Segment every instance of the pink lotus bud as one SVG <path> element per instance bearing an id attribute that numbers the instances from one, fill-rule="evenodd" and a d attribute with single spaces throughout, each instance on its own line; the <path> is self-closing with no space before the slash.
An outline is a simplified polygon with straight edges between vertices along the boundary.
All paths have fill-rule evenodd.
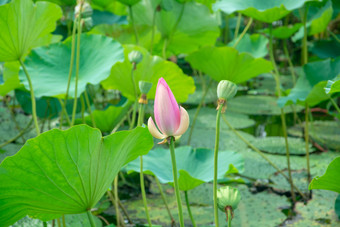
<path id="1" fill-rule="evenodd" d="M 171 136 L 177 137 L 183 135 L 188 128 L 189 124 L 189 116 L 187 112 L 184 108 L 179 106 L 171 90 L 164 79 L 160 78 L 158 82 L 156 92 L 154 106 L 154 115 L 157 127 L 151 117 L 149 118 L 148 123 L 148 128 L 150 132 L 155 138 L 162 139 L 166 142 L 166 139 Z"/>

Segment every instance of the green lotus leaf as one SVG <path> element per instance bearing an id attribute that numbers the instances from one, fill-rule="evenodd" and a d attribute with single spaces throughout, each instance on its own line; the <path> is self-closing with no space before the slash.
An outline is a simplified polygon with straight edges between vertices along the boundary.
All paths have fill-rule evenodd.
<path id="1" fill-rule="evenodd" d="M 172 9 L 169 11 L 163 9 L 156 14 L 156 23 L 157 29 L 166 40 L 166 56 L 177 55 L 183 53 L 189 53 L 198 49 L 202 46 L 209 45 L 214 45 L 219 35 L 218 21 L 216 15 L 212 14 L 207 6 L 192 1 L 184 3 L 180 3 L 175 0 L 171 0 L 172 4 Z M 157 1 L 144 0 L 134 6 L 133 7 L 134 16 L 137 23 L 145 25 L 152 26 L 153 13 L 156 7 L 158 6 Z M 164 43 L 164 38 L 154 45 L 154 52 L 161 56 Z M 176 24 L 179 17 L 180 19 L 177 25 Z"/>
<path id="2" fill-rule="evenodd" d="M 265 57 L 268 53 L 268 51 L 267 46 L 269 41 L 265 36 L 258 34 L 254 34 L 250 35 L 246 33 L 236 47 L 237 50 L 241 53 L 247 53 L 251 54 L 254 58 L 258 58 Z M 228 43 L 228 46 L 232 47 L 236 41 L 236 40 L 231 41 L 233 42 Z"/>
<path id="3" fill-rule="evenodd" d="M 103 11 L 107 11 L 113 13 L 117 15 L 126 15 L 127 13 L 127 7 L 122 3 L 118 1 L 106 0 L 92 0 L 91 3 L 92 8 L 98 10 Z"/>
<path id="4" fill-rule="evenodd" d="M 310 51 L 314 54 L 320 58 L 324 59 L 329 58 L 335 58 L 340 56 L 340 42 L 337 41 L 333 39 L 331 40 L 318 40 L 314 42 L 313 43 L 311 48 Z"/>
<path id="5" fill-rule="evenodd" d="M 213 79 L 219 82 L 221 80 L 228 80 L 235 83 L 239 83 L 244 82 L 251 78 L 255 77 L 262 73 L 270 72 L 273 68 L 271 62 L 261 58 L 254 58 L 250 55 L 246 53 L 239 53 L 236 49 L 229 47 L 205 47 L 187 56 L 186 59 L 191 65 L 194 68 L 200 70 L 208 75 Z"/>
<path id="6" fill-rule="evenodd" d="M 129 109 L 132 104 L 132 102 L 128 101 L 122 106 L 110 106 L 104 110 L 94 110 L 92 113 L 93 118 L 95 122 L 97 128 L 101 130 L 103 132 L 111 132 L 117 125 L 127 113 Z M 89 115 L 85 117 L 85 123 L 93 127 L 93 125 L 92 120 L 90 115 Z M 76 119 L 75 124 L 80 124 L 84 121 L 81 119 Z"/>
<path id="7" fill-rule="evenodd" d="M 319 84 L 320 82 L 334 79 L 334 78 L 340 74 L 340 57 L 339 57 L 335 59 L 327 59 L 325 60 L 312 62 L 304 65 L 302 73 L 299 78 L 294 88 L 290 91 L 289 95 L 285 97 L 281 97 L 278 101 L 278 106 L 282 107 L 288 104 L 301 102 L 305 102 L 311 96 L 318 99 L 317 102 L 311 98 L 308 100 L 313 102 L 314 105 L 328 98 L 322 88 L 325 87 L 326 83 Z"/>
<path id="8" fill-rule="evenodd" d="M 27 141 L 16 155 L 7 158 L 0 164 L 0 178 L 1 182 L 0 189 L 0 224 L 6 226 L 12 224 L 27 215 L 40 218 L 44 220 L 52 218 L 62 214 L 76 214 L 85 212 L 89 209 L 93 208 L 109 187 L 121 167 L 141 155 L 145 155 L 153 145 L 152 137 L 146 128 L 139 127 L 131 131 L 121 131 L 102 138 L 100 131 L 84 125 L 73 127 L 65 131 L 54 129 Z"/>
<path id="9" fill-rule="evenodd" d="M 276 28 L 272 30 L 272 33 L 273 37 L 281 39 L 287 39 L 293 35 L 295 33 L 301 28 L 303 24 L 301 23 L 297 23 L 293 25 L 281 26 Z M 265 29 L 261 31 L 267 34 L 270 34 L 270 32 L 269 28 Z"/>
<path id="10" fill-rule="evenodd" d="M 337 77 L 333 80 L 328 80 L 326 85 L 325 88 L 325 92 L 328 94 L 337 93 L 335 92 L 340 92 L 340 76 Z"/>
<path id="11" fill-rule="evenodd" d="M 298 1 L 294 0 L 273 0 L 269 1 L 257 0 L 222 0 L 217 2 L 213 6 L 214 11 L 221 10 L 227 14 L 231 14 L 237 11 L 245 15 L 253 18 L 260 21 L 264 22 L 271 23 L 282 18 L 287 15 L 293 10 L 300 8 L 309 0 L 302 0 Z"/>
<path id="12" fill-rule="evenodd" d="M 121 91 L 124 96 L 131 100 L 135 100 L 134 86 L 132 81 L 131 74 L 132 65 L 128 59 L 128 55 L 131 51 L 136 50 L 140 51 L 142 53 L 143 57 L 142 61 L 138 64 L 136 69 L 133 74 L 136 88 L 139 97 L 140 93 L 138 86 L 139 81 L 145 81 L 152 82 L 153 85 L 148 94 L 148 99 L 154 99 L 157 84 L 160 77 L 163 77 L 167 82 L 178 102 L 182 102 L 186 101 L 189 94 L 191 94 L 195 91 L 194 80 L 190 77 L 185 75 L 181 69 L 174 63 L 163 59 L 157 56 L 150 55 L 146 49 L 132 45 L 124 46 L 125 61 L 117 64 L 112 68 L 110 76 L 101 83 L 105 89 L 117 89 Z"/>
<path id="13" fill-rule="evenodd" d="M 340 184 L 339 186 L 340 178 L 340 157 L 337 157 L 330 163 L 324 175 L 320 177 L 315 177 L 310 184 L 309 187 L 310 190 L 315 189 L 320 189 L 333 191 L 339 193 L 340 193 Z"/>
<path id="14" fill-rule="evenodd" d="M 255 95 L 247 95 L 243 96 L 238 96 L 228 102 L 228 111 L 245 114 L 252 115 L 279 115 L 281 114 L 281 110 L 277 103 L 278 98 L 270 96 Z M 293 112 L 293 109 L 289 106 L 284 107 L 284 113 L 289 113 Z M 298 112 L 302 110 L 304 108 L 300 106 L 295 106 L 295 110 Z"/>
<path id="15" fill-rule="evenodd" d="M 40 47 L 33 50 L 27 57 L 24 63 L 31 78 L 35 95 L 36 97 L 49 96 L 62 96 L 66 93 L 66 89 L 68 81 L 69 67 L 71 55 L 71 37 L 62 43 L 52 44 L 46 47 Z M 123 61 L 124 58 L 122 46 L 116 41 L 107 37 L 99 35 L 95 35 L 81 34 L 79 74 L 77 98 L 85 91 L 86 86 L 88 83 L 97 84 L 109 76 L 111 68 L 116 62 Z M 75 63 L 74 61 L 73 74 L 71 80 L 69 92 L 69 97 L 74 97 L 75 91 Z M 28 81 L 23 71 L 20 71 L 19 76 L 26 88 L 29 89 Z"/>
<path id="16" fill-rule="evenodd" d="M 42 38 L 49 35 L 55 28 L 57 20 L 61 18 L 62 14 L 61 8 L 53 3 L 45 2 L 38 2 L 34 4 L 31 0 L 14 0 L 10 3 L 0 6 L 0 25 L 1 29 L 0 44 L 0 61 L 13 61 L 18 60 L 25 56 L 31 48 L 38 45 Z"/>
<path id="17" fill-rule="evenodd" d="M 4 83 L 2 84 L 0 84 L 0 95 L 3 96 L 4 96 L 9 92 L 21 86 L 20 83 L 18 76 L 19 70 L 20 69 L 19 62 L 6 62 L 3 66 L 2 79 L 3 77 Z M 1 69 L 0 71 L 0 77 L 1 75 Z"/>
<path id="18" fill-rule="evenodd" d="M 57 4 L 61 6 L 74 6 L 78 3 L 77 2 L 76 0 L 33 0 L 36 2 L 40 1 L 44 1 L 51 2 Z"/>
<path id="19" fill-rule="evenodd" d="M 185 191 L 190 190 L 205 182 L 209 182 L 213 180 L 213 161 L 214 151 L 212 150 L 203 148 L 193 149 L 189 146 L 175 148 L 177 167 L 179 174 L 179 189 Z M 145 173 L 155 175 L 161 183 L 173 183 L 173 178 L 170 152 L 168 149 L 158 148 L 149 152 L 148 155 L 143 156 L 143 169 Z M 222 179 L 225 174 L 238 172 L 237 171 L 243 172 L 243 158 L 235 152 L 229 151 L 219 151 L 218 168 L 218 178 Z M 126 168 L 140 173 L 140 161 L 136 160 L 129 163 Z"/>

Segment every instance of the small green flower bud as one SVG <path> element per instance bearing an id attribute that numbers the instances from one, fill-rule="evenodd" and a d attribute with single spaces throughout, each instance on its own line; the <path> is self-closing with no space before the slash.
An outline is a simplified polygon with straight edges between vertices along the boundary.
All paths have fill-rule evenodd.
<path id="1" fill-rule="evenodd" d="M 232 207 L 232 208 L 234 211 L 237 207 L 241 199 L 240 193 L 239 193 L 238 189 L 228 186 L 220 188 L 217 191 L 217 201 L 218 207 L 221 211 L 225 212 L 226 211 L 226 207 Z"/>
<path id="2" fill-rule="evenodd" d="M 237 92 L 237 85 L 230 81 L 226 80 L 221 80 L 223 81 L 220 81 L 217 87 L 217 97 L 220 99 L 226 100 L 235 96 Z"/>
<path id="3" fill-rule="evenodd" d="M 148 94 L 148 93 L 152 87 L 152 83 L 147 81 L 139 81 L 139 88 L 142 94 Z"/>
<path id="4" fill-rule="evenodd" d="M 138 3 L 139 2 L 141 1 L 139 0 L 117 0 L 120 2 L 125 5 L 130 6 L 132 6 Z"/>
<path id="5" fill-rule="evenodd" d="M 143 57 L 142 53 L 139 51 L 134 50 L 132 51 L 128 54 L 128 58 L 131 63 L 133 63 L 137 64 L 141 62 L 143 58 Z"/>

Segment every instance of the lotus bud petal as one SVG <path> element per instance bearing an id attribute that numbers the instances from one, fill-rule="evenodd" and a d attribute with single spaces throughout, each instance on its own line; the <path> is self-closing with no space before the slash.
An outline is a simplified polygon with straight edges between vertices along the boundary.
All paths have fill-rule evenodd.
<path id="1" fill-rule="evenodd" d="M 230 186 L 225 186 L 227 187 L 222 187 L 217 190 L 217 200 L 218 208 L 225 213 L 226 207 L 231 207 L 233 211 L 234 210 L 236 209 L 241 199 L 240 193 L 239 192 L 237 188 L 234 188 Z"/>
<path id="2" fill-rule="evenodd" d="M 148 93 L 152 87 L 152 83 L 147 81 L 139 81 L 139 88 L 142 94 L 148 94 Z"/>
<path id="3" fill-rule="evenodd" d="M 151 117 L 150 117 L 148 121 L 148 127 L 149 131 L 153 137 L 157 138 L 158 139 L 163 139 L 167 136 L 165 136 L 159 132 L 159 131 L 154 123 L 154 122 Z"/>
<path id="4" fill-rule="evenodd" d="M 217 87 L 217 97 L 220 99 L 226 100 L 235 96 L 237 92 L 237 85 L 230 81 L 226 80 L 221 80 L 223 81 L 220 81 Z"/>
<path id="5" fill-rule="evenodd" d="M 143 58 L 143 56 L 141 52 L 139 51 L 134 50 L 132 51 L 128 54 L 128 58 L 131 63 L 137 64 L 141 62 Z"/>

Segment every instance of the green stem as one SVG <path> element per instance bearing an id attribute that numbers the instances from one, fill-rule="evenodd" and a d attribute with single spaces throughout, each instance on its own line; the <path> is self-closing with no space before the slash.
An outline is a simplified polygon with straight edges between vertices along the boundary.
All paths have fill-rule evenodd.
<path id="1" fill-rule="evenodd" d="M 33 121 L 33 118 L 32 118 L 25 127 L 26 128 L 24 128 L 15 136 L 7 141 L 3 142 L 5 143 L 0 144 L 0 148 L 1 148 L 11 143 L 21 137 L 28 129 L 31 125 Z"/>
<path id="2" fill-rule="evenodd" d="M 257 148 L 250 142 L 247 140 L 234 128 L 232 126 L 228 121 L 224 115 L 222 115 L 222 117 L 224 121 L 227 125 L 234 133 L 237 136 L 245 143 L 246 143 L 248 147 L 249 147 L 256 152 L 274 168 L 290 183 L 288 176 L 283 173 L 281 169 L 277 166 L 261 151 Z M 306 199 L 303 193 L 294 185 L 294 189 L 305 199 Z"/>
<path id="3" fill-rule="evenodd" d="M 66 223 L 65 216 L 63 213 L 62 217 L 63 227 L 66 227 Z"/>
<path id="4" fill-rule="evenodd" d="M 80 45 L 82 29 L 81 22 L 81 20 L 79 17 L 78 21 L 78 25 L 77 44 L 77 48 L 76 63 L 76 67 L 75 84 L 75 88 L 74 99 L 72 115 L 71 126 L 75 125 L 74 124 L 76 112 L 77 106 L 77 94 L 78 86 L 79 72 L 80 54 Z M 81 5 L 80 12 L 81 12 L 82 7 Z M 80 17 L 80 15 L 78 16 Z"/>
<path id="5" fill-rule="evenodd" d="M 25 66 L 21 59 L 19 59 L 19 61 L 22 67 L 27 79 L 29 85 L 30 91 L 31 100 L 32 104 L 32 115 L 34 120 L 34 124 L 36 129 L 37 136 L 40 135 L 40 131 L 38 123 L 37 115 L 36 110 L 36 101 L 35 99 L 33 87 L 31 79 Z"/>
<path id="6" fill-rule="evenodd" d="M 133 86 L 135 97 L 132 116 L 132 121 L 131 121 L 129 129 L 131 130 L 135 125 L 137 109 L 138 108 L 138 104 L 137 99 L 138 101 L 138 96 L 137 89 L 134 77 L 135 64 L 133 62 L 131 72 L 131 79 Z"/>
<path id="7" fill-rule="evenodd" d="M 64 108 L 66 107 L 67 103 L 68 95 L 71 81 L 73 69 L 74 60 L 75 46 L 75 41 L 76 31 L 77 25 L 76 27 L 77 18 L 81 18 L 80 17 L 76 17 L 75 20 L 75 22 L 73 26 L 72 35 L 71 53 L 70 62 L 69 71 L 67 87 L 65 96 L 64 100 L 64 104 L 60 106 L 63 108 L 63 110 L 60 116 L 60 122 L 63 122 L 63 114 L 65 114 L 68 116 L 66 109 L 65 108 L 65 113 L 64 112 Z M 71 124 L 70 125 L 71 127 Z"/>
<path id="8" fill-rule="evenodd" d="M 96 227 L 93 216 L 91 212 L 91 210 L 87 210 L 87 214 L 91 227 Z"/>
<path id="9" fill-rule="evenodd" d="M 68 115 L 65 105 L 59 97 L 58 100 L 60 104 L 62 109 L 62 113 L 64 112 L 64 113 L 66 117 L 67 122 L 69 125 L 70 127 L 71 125 L 71 121 Z M 62 115 L 61 113 L 60 119 L 60 123 L 59 127 L 61 130 L 63 123 L 63 113 Z"/>
<path id="10" fill-rule="evenodd" d="M 189 215 L 192 223 L 193 227 L 196 227 L 196 224 L 193 216 L 191 211 L 188 195 L 188 191 L 184 191 L 185 195 L 186 204 Z"/>
<path id="11" fill-rule="evenodd" d="M 328 31 L 335 40 L 340 43 L 340 40 L 329 28 L 327 29 Z"/>
<path id="12" fill-rule="evenodd" d="M 246 33 L 251 25 L 253 21 L 253 18 L 250 18 L 245 28 L 242 32 L 240 36 L 238 38 L 236 42 L 234 43 L 233 48 L 237 48 L 236 47 L 240 41 L 241 41 L 243 37 Z"/>
<path id="13" fill-rule="evenodd" d="M 232 220 L 231 210 L 229 209 L 227 209 L 227 213 L 228 223 L 228 227 L 231 227 L 231 218 Z"/>
<path id="14" fill-rule="evenodd" d="M 152 31 L 150 45 L 150 54 L 152 55 L 154 40 L 154 39 L 156 28 L 155 24 L 156 20 L 157 6 L 156 6 L 154 10 L 152 24 Z"/>
<path id="15" fill-rule="evenodd" d="M 216 133 L 215 140 L 214 159 L 214 173 L 213 188 L 213 192 L 214 210 L 214 214 L 215 226 L 218 227 L 219 225 L 218 215 L 217 196 L 217 180 L 218 158 L 219 143 L 220 129 L 220 121 L 223 104 L 219 104 L 219 105 L 216 118 Z"/>
<path id="16" fill-rule="evenodd" d="M 88 95 L 86 89 L 85 89 L 84 93 L 86 105 L 88 106 L 88 111 L 91 118 L 92 124 L 95 129 L 96 127 L 96 125 L 94 117 L 92 113 L 91 106 Z"/>
<path id="17" fill-rule="evenodd" d="M 43 223 L 43 227 L 47 227 L 47 222 L 44 221 Z"/>
<path id="18" fill-rule="evenodd" d="M 117 175 L 114 180 L 114 191 L 115 203 L 116 219 L 116 225 L 119 227 L 120 225 L 119 214 L 120 212 L 119 213 L 119 208 L 118 199 L 119 201 L 118 192 L 118 175 Z"/>
<path id="19" fill-rule="evenodd" d="M 242 15 L 243 14 L 239 13 L 238 14 L 237 22 L 234 34 L 234 39 L 236 39 L 238 35 L 241 21 Z"/>
<path id="20" fill-rule="evenodd" d="M 129 223 L 129 224 L 133 224 L 133 223 L 126 210 L 122 203 L 120 201 L 118 197 L 118 203 L 120 208 L 121 208 Z M 111 200 L 112 205 L 116 205 L 114 204 L 116 203 L 114 197 L 112 193 L 112 191 L 108 190 L 107 192 L 107 196 L 108 195 L 110 200 Z M 122 219 L 124 218 L 120 215 L 122 214 L 119 214 Z"/>
<path id="21" fill-rule="evenodd" d="M 84 117 L 85 109 L 85 104 L 84 97 L 82 96 L 80 96 L 81 106 L 81 111 L 82 123 L 85 124 L 85 115 Z"/>
<path id="22" fill-rule="evenodd" d="M 292 199 L 295 204 L 296 201 L 295 196 L 293 179 L 291 173 L 290 158 L 290 154 L 288 140 L 286 123 L 284 110 L 281 107 L 281 116 L 282 130 L 284 135 L 285 141 L 286 153 L 287 165 L 289 181 L 291 186 L 291 191 Z M 270 31 L 269 50 L 270 59 L 272 63 L 275 72 L 274 77 L 276 84 L 276 90 L 279 98 L 281 95 L 280 76 L 279 71 L 278 71 L 274 57 L 273 48 L 273 41 L 272 28 L 272 24 L 269 24 Z"/>
<path id="23" fill-rule="evenodd" d="M 307 24 L 306 26 L 307 20 L 307 15 L 308 9 L 306 4 L 304 11 L 303 22 L 304 34 L 302 42 L 302 65 L 307 64 L 308 60 L 308 56 L 307 41 Z"/>
<path id="24" fill-rule="evenodd" d="M 330 95 L 329 98 L 331 102 L 339 114 L 340 114 L 340 109 L 336 102 L 334 100 Z"/>
<path id="25" fill-rule="evenodd" d="M 133 14 L 132 6 L 129 5 L 129 12 L 131 20 L 131 22 L 133 27 L 136 43 L 137 46 L 139 44 L 139 40 L 138 35 L 137 28 L 136 28 L 134 19 Z"/>
<path id="26" fill-rule="evenodd" d="M 287 40 L 283 40 L 283 46 L 284 52 L 286 56 L 289 66 L 290 71 L 292 76 L 293 81 L 293 85 L 297 84 L 296 83 L 296 77 L 293 64 L 289 55 L 289 52 L 287 46 Z"/>
<path id="27" fill-rule="evenodd" d="M 170 140 L 170 150 L 172 163 L 173 175 L 174 181 L 174 185 L 177 202 L 179 218 L 180 223 L 180 227 L 184 227 L 184 221 L 183 216 L 182 205 L 181 200 L 179 187 L 177 173 L 178 175 L 177 169 L 175 153 L 175 141 L 174 137 L 171 137 Z"/>
<path id="28" fill-rule="evenodd" d="M 154 178 L 159 189 L 163 202 L 167 210 L 169 216 L 171 220 L 171 223 L 174 224 L 175 222 L 175 221 L 172 215 L 166 200 L 166 198 L 163 191 L 162 187 L 157 177 Z"/>
<path id="29" fill-rule="evenodd" d="M 200 102 L 195 112 L 195 114 L 191 125 L 190 128 L 187 144 L 188 145 L 190 145 L 193 132 L 195 124 L 196 124 L 196 121 L 201 108 L 203 104 L 210 87 L 213 81 L 213 80 L 210 79 L 209 83 L 206 89 L 203 94 Z"/>

